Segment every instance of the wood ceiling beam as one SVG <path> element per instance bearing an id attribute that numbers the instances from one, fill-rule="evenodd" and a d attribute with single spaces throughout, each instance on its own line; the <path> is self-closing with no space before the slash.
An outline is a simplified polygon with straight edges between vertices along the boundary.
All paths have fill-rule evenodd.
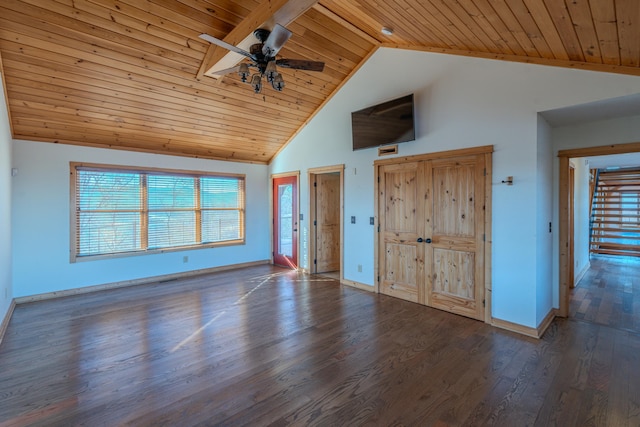
<path id="1" fill-rule="evenodd" d="M 249 52 L 251 45 L 258 42 L 252 32 L 258 28 L 272 29 L 276 23 L 285 27 L 316 4 L 318 0 L 265 0 L 256 8 L 222 40 Z M 196 78 L 201 79 L 204 75 L 217 78 L 223 77 L 215 72 L 233 67 L 239 63 L 245 57 L 240 54 L 228 51 L 218 46 L 211 44 L 206 53 Z"/>
<path id="2" fill-rule="evenodd" d="M 370 43 L 374 45 L 378 45 L 383 42 L 379 39 L 373 37 L 366 32 L 362 29 L 356 26 L 350 22 L 344 19 L 326 7 L 318 3 L 313 6 L 313 9 L 332 20 L 338 24 L 348 29 Z"/>

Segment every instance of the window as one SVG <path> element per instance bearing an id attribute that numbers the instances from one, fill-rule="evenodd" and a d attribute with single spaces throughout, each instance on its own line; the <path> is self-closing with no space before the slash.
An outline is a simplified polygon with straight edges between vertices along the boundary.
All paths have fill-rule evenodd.
<path id="1" fill-rule="evenodd" d="M 93 165 L 71 163 L 72 223 L 72 262 L 87 257 L 108 256 L 156 252 L 182 248 L 205 247 L 244 243 L 244 175 L 213 174 L 149 169 L 134 170 L 115 166 Z"/>

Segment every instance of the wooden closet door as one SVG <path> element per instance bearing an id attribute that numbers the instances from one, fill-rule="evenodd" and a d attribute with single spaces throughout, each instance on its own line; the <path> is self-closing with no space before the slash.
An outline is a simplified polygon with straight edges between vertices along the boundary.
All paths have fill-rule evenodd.
<path id="1" fill-rule="evenodd" d="M 425 221 L 426 230 L 425 241 L 426 276 L 425 281 L 426 304 L 430 306 L 477 319 L 484 320 L 484 193 L 484 180 L 485 168 L 483 155 L 478 155 L 429 161 L 425 162 L 427 197 Z"/>
<path id="2" fill-rule="evenodd" d="M 315 206 L 316 236 L 315 273 L 331 272 L 340 270 L 340 173 L 316 174 L 316 192 L 315 190 L 316 200 Z"/>
<path id="3" fill-rule="evenodd" d="M 420 203 L 419 190 L 424 184 L 424 175 L 422 162 L 408 162 L 403 164 L 385 165 L 379 168 L 378 200 L 379 212 L 379 291 L 384 294 L 424 304 L 424 258 L 425 244 L 418 241 L 423 231 L 423 225 L 420 219 L 424 217 L 424 203 Z"/>

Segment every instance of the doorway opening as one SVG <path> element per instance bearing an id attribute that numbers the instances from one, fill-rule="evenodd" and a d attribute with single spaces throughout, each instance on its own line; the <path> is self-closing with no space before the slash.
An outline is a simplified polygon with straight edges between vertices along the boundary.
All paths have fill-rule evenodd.
<path id="1" fill-rule="evenodd" d="M 276 265 L 293 269 L 298 269 L 298 174 L 285 174 L 272 177 L 273 224 L 272 235 L 272 262 Z"/>
<path id="2" fill-rule="evenodd" d="M 634 143 L 562 151 L 558 153 L 560 164 L 559 208 L 560 216 L 560 301 L 558 315 L 588 322 L 636 332 L 640 332 L 640 310 L 635 308 L 640 304 L 634 300 L 634 295 L 640 295 L 640 283 L 636 284 L 640 271 L 640 256 L 629 256 L 628 246 L 637 246 L 635 236 L 636 218 L 640 218 L 640 207 L 637 203 L 638 198 L 628 199 L 628 184 L 640 179 L 611 171 L 640 163 L 640 144 Z M 605 185 L 598 189 L 598 173 L 603 173 Z"/>
<path id="3" fill-rule="evenodd" d="M 309 273 L 314 274 L 319 274 L 343 281 L 343 175 L 344 165 L 337 165 L 328 167 L 309 169 L 310 220 L 309 257 Z"/>

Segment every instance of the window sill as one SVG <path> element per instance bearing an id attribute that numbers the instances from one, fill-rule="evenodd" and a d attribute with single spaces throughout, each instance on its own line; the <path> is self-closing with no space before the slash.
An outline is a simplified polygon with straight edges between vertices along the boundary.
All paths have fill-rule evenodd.
<path id="1" fill-rule="evenodd" d="M 221 242 L 183 246 L 168 248 L 144 250 L 136 251 L 94 255 L 77 256 L 74 254 L 71 255 L 70 262 L 72 263 L 92 261 L 120 258 L 124 258 L 136 256 L 158 254 L 183 251 L 187 251 L 212 248 L 243 245 L 246 243 L 245 239 L 240 239 L 236 240 L 233 240 Z"/>

